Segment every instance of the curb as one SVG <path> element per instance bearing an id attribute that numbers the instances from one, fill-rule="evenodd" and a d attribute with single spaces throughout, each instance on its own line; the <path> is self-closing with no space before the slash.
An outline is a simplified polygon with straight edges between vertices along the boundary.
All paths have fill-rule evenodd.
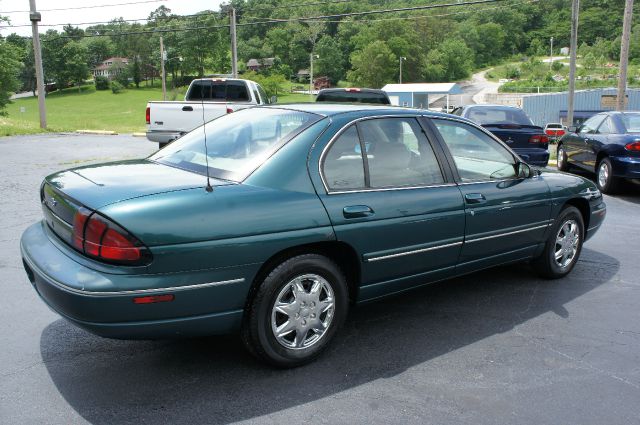
<path id="1" fill-rule="evenodd" d="M 114 131 L 100 130 L 76 130 L 75 133 L 83 134 L 102 135 L 117 135 L 118 133 Z"/>

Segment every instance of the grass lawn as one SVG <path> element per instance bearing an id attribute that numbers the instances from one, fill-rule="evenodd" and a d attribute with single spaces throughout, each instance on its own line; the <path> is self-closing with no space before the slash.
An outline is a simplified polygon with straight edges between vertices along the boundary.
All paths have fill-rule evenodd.
<path id="1" fill-rule="evenodd" d="M 131 133 L 145 130 L 145 109 L 147 101 L 163 99 L 160 87 L 149 88 L 129 89 L 114 95 L 111 90 L 97 91 L 92 85 L 82 86 L 80 93 L 76 87 L 49 94 L 46 98 L 48 132 L 70 132 L 78 130 L 108 130 L 120 133 Z M 43 132 L 39 127 L 39 118 L 37 97 L 15 99 L 6 109 L 8 116 L 0 118 L 0 136 Z M 283 92 L 278 95 L 278 103 L 308 102 L 313 100 L 308 95 Z M 168 91 L 166 100 L 183 100 L 186 86 L 175 91 Z M 20 112 L 23 107 L 25 112 Z"/>

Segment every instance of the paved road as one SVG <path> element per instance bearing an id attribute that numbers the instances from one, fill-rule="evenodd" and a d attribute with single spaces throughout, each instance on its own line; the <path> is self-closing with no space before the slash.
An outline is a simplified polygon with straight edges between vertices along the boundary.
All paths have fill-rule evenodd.
<path id="1" fill-rule="evenodd" d="M 40 218 L 38 190 L 40 180 L 53 170 L 93 161 L 144 156 L 154 148 L 143 139 L 117 136 L 39 136 L 0 138 L 0 188 L 3 194 L 0 212 L 0 423 L 14 424 L 217 423 L 443 424 L 640 424 L 640 239 L 639 235 L 640 191 L 634 188 L 618 198 L 607 197 L 610 212 L 600 232 L 585 247 L 578 265 L 569 278 L 553 282 L 537 279 L 526 264 L 504 267 L 430 286 L 400 296 L 355 308 L 331 349 L 312 365 L 285 371 L 269 369 L 251 359 L 235 336 L 173 341 L 116 341 L 95 337 L 66 323 L 44 306 L 26 280 L 19 255 L 18 240 L 23 228 Z"/>
<path id="2" fill-rule="evenodd" d="M 484 93 L 497 93 L 501 84 L 496 82 L 489 81 L 485 76 L 489 69 L 473 74 L 470 80 L 459 83 L 463 93 L 460 95 L 451 95 L 449 101 L 449 105 L 460 106 L 479 103 L 484 103 Z M 446 96 L 444 96 L 429 104 L 429 108 L 442 108 L 446 107 Z"/>

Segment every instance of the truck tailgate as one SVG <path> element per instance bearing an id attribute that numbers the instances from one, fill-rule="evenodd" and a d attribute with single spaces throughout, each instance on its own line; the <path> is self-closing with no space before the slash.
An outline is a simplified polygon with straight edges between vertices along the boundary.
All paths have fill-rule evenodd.
<path id="1" fill-rule="evenodd" d="M 204 103 L 200 102 L 156 101 L 149 102 L 150 112 L 150 116 L 149 131 L 169 131 L 179 133 L 186 133 L 203 124 L 203 123 L 219 117 L 227 113 L 227 102 L 218 103 L 208 102 Z"/>

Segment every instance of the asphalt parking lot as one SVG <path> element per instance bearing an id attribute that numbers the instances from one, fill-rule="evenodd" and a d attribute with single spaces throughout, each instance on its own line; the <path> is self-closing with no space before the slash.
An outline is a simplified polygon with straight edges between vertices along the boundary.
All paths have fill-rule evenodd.
<path id="1" fill-rule="evenodd" d="M 252 360 L 236 336 L 170 341 L 122 341 L 103 339 L 73 327 L 46 308 L 29 284 L 21 264 L 18 240 L 24 228 L 41 218 L 38 190 L 42 177 L 57 170 L 94 162 L 146 156 L 155 146 L 142 138 L 119 136 L 46 135 L 0 138 L 0 289 L 0 423 L 14 424 L 129 423 L 246 423 L 489 424 L 640 424 L 640 187 L 629 186 L 621 196 L 607 197 L 608 217 L 598 234 L 585 245 L 579 262 L 570 276 L 558 281 L 541 280 L 524 264 L 504 267 L 437 284 L 353 309 L 345 327 L 329 350 L 316 363 L 293 370 L 274 370 Z"/>

